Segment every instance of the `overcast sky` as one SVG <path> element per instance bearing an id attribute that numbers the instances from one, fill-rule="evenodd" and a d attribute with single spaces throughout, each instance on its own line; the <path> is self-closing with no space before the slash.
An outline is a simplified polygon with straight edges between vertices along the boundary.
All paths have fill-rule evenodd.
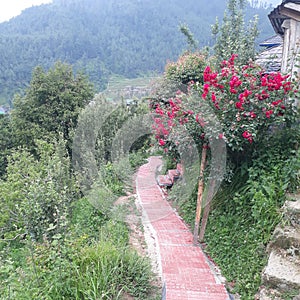
<path id="1" fill-rule="evenodd" d="M 34 5 L 39 5 L 45 3 L 49 3 L 53 1 L 51 0 L 0 0 L 0 22 L 6 21 L 15 16 L 19 15 L 21 12 L 23 10 Z"/>
<path id="2" fill-rule="evenodd" d="M 266 2 L 271 4 L 275 6 L 276 6 L 282 3 L 282 0 L 262 0 L 262 2 Z"/>
<path id="3" fill-rule="evenodd" d="M 28 7 L 30 7 L 34 5 L 39 5 L 45 3 L 49 3 L 53 1 L 51 0 L 0 0 L 0 22 L 6 21 L 15 16 L 20 15 L 21 11 Z M 282 0 L 262 0 L 260 1 L 270 3 L 275 6 L 281 4 Z"/>

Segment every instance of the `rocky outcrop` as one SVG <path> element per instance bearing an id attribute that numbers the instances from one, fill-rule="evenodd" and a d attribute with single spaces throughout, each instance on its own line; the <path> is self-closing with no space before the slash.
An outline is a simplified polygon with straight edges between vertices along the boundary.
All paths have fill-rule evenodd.
<path id="1" fill-rule="evenodd" d="M 283 225 L 278 226 L 274 231 L 272 239 L 267 248 L 269 255 L 268 263 L 262 274 L 262 280 L 263 284 L 259 294 L 258 299 L 263 300 L 282 300 L 287 299 L 300 300 L 300 194 L 290 195 L 284 206 L 284 220 Z"/>

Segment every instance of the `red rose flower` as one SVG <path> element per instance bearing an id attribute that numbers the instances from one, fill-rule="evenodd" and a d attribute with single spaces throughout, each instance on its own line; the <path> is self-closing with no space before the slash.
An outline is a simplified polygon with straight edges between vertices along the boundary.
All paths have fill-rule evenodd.
<path id="1" fill-rule="evenodd" d="M 265 112 L 267 118 L 271 118 L 269 117 L 273 114 L 273 110 L 269 110 Z"/>
<path id="2" fill-rule="evenodd" d="M 253 138 L 251 132 L 250 134 L 247 130 L 243 132 L 242 136 L 246 139 L 251 143 L 253 142 Z"/>
<path id="3" fill-rule="evenodd" d="M 162 139 L 159 140 L 159 145 L 162 146 L 163 146 L 167 143 Z"/>

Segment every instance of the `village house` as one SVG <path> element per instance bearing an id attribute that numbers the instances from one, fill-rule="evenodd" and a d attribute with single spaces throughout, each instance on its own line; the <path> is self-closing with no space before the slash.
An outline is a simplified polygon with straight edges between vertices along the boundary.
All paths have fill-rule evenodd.
<path id="1" fill-rule="evenodd" d="M 299 75 L 299 66 L 300 38 L 300 0 L 284 0 L 281 4 L 276 7 L 268 16 L 271 23 L 276 34 L 283 38 L 282 50 L 281 72 L 291 74 L 293 77 Z"/>
<path id="2" fill-rule="evenodd" d="M 276 7 L 270 12 L 268 16 L 276 35 L 273 36 L 260 43 L 260 46 L 265 48 L 258 56 L 256 60 L 257 63 L 265 68 L 266 73 L 277 72 L 279 71 L 286 74 L 290 74 L 293 79 L 300 79 L 300 4 L 300 0 L 283 0 L 281 4 Z M 299 107 L 300 102 L 297 103 Z"/>

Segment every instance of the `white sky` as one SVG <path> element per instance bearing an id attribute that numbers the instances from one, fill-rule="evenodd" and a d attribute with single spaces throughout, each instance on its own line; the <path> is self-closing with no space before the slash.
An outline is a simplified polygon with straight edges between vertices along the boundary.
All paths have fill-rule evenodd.
<path id="1" fill-rule="evenodd" d="M 262 0 L 262 2 L 266 2 L 271 4 L 275 6 L 280 5 L 282 2 L 282 0 Z"/>
<path id="2" fill-rule="evenodd" d="M 13 17 L 18 15 L 26 8 L 36 5 L 53 2 L 51 1 L 53 0 L 0 0 L 0 22 L 6 21 Z"/>
<path id="3" fill-rule="evenodd" d="M 282 2 L 282 0 L 258 0 L 259 3 L 263 3 L 263 4 L 265 3 L 270 4 L 274 7 L 275 7 L 281 4 Z M 248 0 L 248 2 L 252 3 L 254 1 L 252 0 Z"/>
<path id="4" fill-rule="evenodd" d="M 23 10 L 34 5 L 38 5 L 46 3 L 50 3 L 53 1 L 51 0 L 0 0 L 0 22 L 6 21 L 15 16 L 19 15 L 21 12 Z M 260 0 L 261 2 L 265 2 L 273 4 L 274 6 L 277 5 L 281 4 L 282 0 Z"/>

